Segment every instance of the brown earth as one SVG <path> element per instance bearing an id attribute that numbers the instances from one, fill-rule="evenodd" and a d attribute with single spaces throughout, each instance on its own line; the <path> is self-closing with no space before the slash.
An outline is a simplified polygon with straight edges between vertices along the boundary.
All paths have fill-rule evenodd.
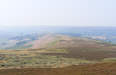
<path id="1" fill-rule="evenodd" d="M 99 64 L 95 64 L 81 65 L 68 67 L 62 68 L 32 68 L 18 69 L 8 69 L 0 70 L 0 75 L 116 75 L 116 63 L 97 63 Z"/>

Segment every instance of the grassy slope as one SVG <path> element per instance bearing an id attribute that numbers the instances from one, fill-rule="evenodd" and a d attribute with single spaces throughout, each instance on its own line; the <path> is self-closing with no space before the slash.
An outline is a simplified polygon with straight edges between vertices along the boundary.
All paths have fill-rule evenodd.
<path id="1" fill-rule="evenodd" d="M 0 50 L 0 57 L 1 55 L 0 62 L 0 68 L 11 68 L 26 67 L 42 67 L 40 68 L 48 67 L 52 67 L 50 68 L 57 67 L 62 67 L 71 65 L 75 65 L 89 63 L 95 63 L 95 61 L 91 61 L 80 59 L 70 58 L 64 57 L 60 55 L 53 55 L 55 56 L 51 55 L 47 55 L 43 53 L 68 53 L 63 49 L 54 49 L 56 50 L 52 49 L 48 49 L 46 50 L 14 50 L 16 51 L 10 50 Z"/>
<path id="2" fill-rule="evenodd" d="M 40 41 L 36 41 L 36 43 L 34 45 L 38 43 L 39 44 L 43 43 L 42 44 L 42 48 L 40 47 L 39 46 L 37 50 L 36 48 L 34 49 L 16 50 L 0 50 L 0 67 L 4 68 L 13 67 L 22 67 L 20 66 L 27 67 L 61 67 L 71 65 L 80 64 L 91 63 L 95 63 L 102 60 L 106 61 L 105 57 L 106 58 L 116 58 L 116 46 L 113 46 L 109 44 L 102 43 L 98 41 L 85 38 L 73 37 L 72 37 L 61 35 L 53 36 L 55 35 L 48 35 L 44 37 L 43 36 L 42 41 L 40 38 Z M 46 41 L 47 39 L 47 42 L 43 42 Z"/>
<path id="3" fill-rule="evenodd" d="M 14 75 L 36 75 L 40 74 L 46 75 L 57 75 L 57 73 L 60 75 L 78 75 L 105 75 L 110 74 L 115 75 L 115 72 L 116 66 L 113 66 L 113 69 L 111 65 L 115 65 L 116 59 L 116 46 L 98 41 L 85 38 L 73 37 L 66 36 L 60 35 L 55 36 L 47 35 L 47 37 L 46 36 L 40 41 L 38 41 L 34 44 L 34 45 L 38 43 L 37 42 L 39 42 L 38 44 L 40 44 L 42 43 L 41 47 L 37 47 L 37 45 L 36 45 L 35 49 L 16 50 L 0 50 L 0 68 L 6 69 L 9 68 L 43 68 L 45 69 L 33 69 L 35 70 L 29 69 L 25 69 L 25 70 L 26 72 L 23 71 L 24 69 L 16 70 L 0 70 L 0 75 L 5 75 L 9 74 Z M 61 67 L 71 66 L 72 65 L 76 65 L 78 66 L 74 66 L 60 69 L 58 68 Z M 103 64 L 95 64 L 95 63 L 99 63 L 97 62 L 103 62 Z M 49 69 L 51 70 L 45 68 L 57 68 L 59 69 Z M 50 40 L 46 38 L 52 38 Z M 46 41 L 47 39 L 47 42 L 43 42 Z M 67 72 L 71 71 L 70 72 L 70 73 Z M 93 64 L 94 62 L 94 65 L 91 64 Z M 85 65 L 82 65 L 83 64 Z M 89 65 L 90 64 L 92 65 Z M 107 68 L 109 69 L 106 69 Z M 44 73 L 45 71 L 45 74 Z"/>

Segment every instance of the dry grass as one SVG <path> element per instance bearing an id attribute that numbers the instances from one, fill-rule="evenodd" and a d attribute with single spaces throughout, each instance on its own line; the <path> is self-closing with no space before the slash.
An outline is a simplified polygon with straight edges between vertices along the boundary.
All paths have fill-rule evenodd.
<path id="1" fill-rule="evenodd" d="M 98 64 L 92 64 L 84 65 L 74 66 L 62 68 L 27 68 L 23 69 L 25 68 L 19 69 L 10 69 L 0 70 L 0 75 L 116 75 L 116 63 L 102 63 Z"/>

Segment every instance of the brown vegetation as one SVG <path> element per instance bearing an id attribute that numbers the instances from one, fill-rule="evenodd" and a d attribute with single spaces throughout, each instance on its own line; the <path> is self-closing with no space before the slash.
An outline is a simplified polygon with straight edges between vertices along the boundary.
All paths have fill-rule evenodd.
<path id="1" fill-rule="evenodd" d="M 116 75 L 116 63 L 98 63 L 100 64 L 95 64 L 81 65 L 68 67 L 62 68 L 33 68 L 19 69 L 8 69 L 0 70 L 0 75 Z"/>

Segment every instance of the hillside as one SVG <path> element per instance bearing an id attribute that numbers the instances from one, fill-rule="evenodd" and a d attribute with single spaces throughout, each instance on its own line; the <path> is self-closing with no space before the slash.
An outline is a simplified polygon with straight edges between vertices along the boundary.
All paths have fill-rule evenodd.
<path id="1" fill-rule="evenodd" d="M 69 53 L 65 54 L 67 53 L 63 54 L 59 53 L 54 54 L 56 53 L 46 53 L 44 54 L 51 55 L 63 55 L 65 57 L 76 58 L 80 58 L 90 60 L 98 60 L 96 59 L 100 60 L 98 59 L 111 58 L 116 57 L 115 53 L 116 51 L 116 46 L 109 43 L 105 43 L 101 41 L 91 39 L 82 37 L 75 37 L 64 35 L 47 35 L 42 37 L 38 40 L 34 41 L 32 46 L 31 49 L 64 49 Z"/>
<path id="2" fill-rule="evenodd" d="M 105 43 L 101 41 L 95 40 L 89 38 L 81 37 L 75 37 L 64 35 L 60 35 L 46 34 L 48 35 L 43 35 L 39 38 L 29 42 L 23 45 L 32 45 L 29 47 L 24 49 L 20 49 L 14 50 L 16 49 L 8 50 L 0 50 L 0 68 L 6 69 L 7 68 L 15 68 L 26 67 L 30 67 L 49 68 L 55 68 L 69 66 L 73 65 L 88 64 L 102 62 L 115 61 L 116 59 L 116 46 L 109 43 Z"/>
<path id="3" fill-rule="evenodd" d="M 10 38 L 15 41 L 19 41 L 17 49 L 15 49 L 16 47 L 16 45 L 9 50 L 10 49 L 4 50 L 0 49 L 0 75 L 27 75 L 25 74 L 30 75 L 53 75 L 76 75 L 74 74 L 83 75 L 109 75 L 107 74 L 115 75 L 116 73 L 116 62 L 116 45 L 115 45 L 98 40 L 93 39 L 84 37 L 78 37 L 65 35 L 57 34 L 43 34 L 45 35 L 37 36 L 33 35 L 33 37 L 29 37 L 30 35 L 23 37 L 18 38 L 20 37 Z M 26 41 L 30 39 L 32 40 L 28 41 Z"/>

